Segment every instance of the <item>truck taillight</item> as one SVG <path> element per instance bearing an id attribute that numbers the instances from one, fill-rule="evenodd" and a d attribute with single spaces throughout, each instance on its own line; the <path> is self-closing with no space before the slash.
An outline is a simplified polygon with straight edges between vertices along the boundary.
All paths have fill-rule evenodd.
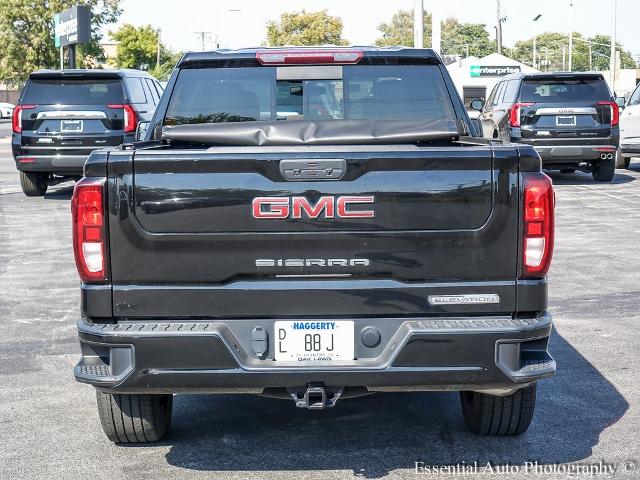
<path id="1" fill-rule="evenodd" d="M 523 276 L 530 278 L 542 278 L 547 274 L 551 261 L 554 243 L 554 216 L 555 198 L 551 179 L 542 172 L 523 174 L 524 187 L 523 192 Z"/>
<path id="2" fill-rule="evenodd" d="M 535 103 L 527 102 L 525 103 L 517 103 L 513 104 L 509 111 L 509 122 L 511 127 L 521 127 L 521 109 L 524 107 L 528 107 L 536 104 Z"/>
<path id="3" fill-rule="evenodd" d="M 104 195 L 105 179 L 84 178 L 75 184 L 71 205 L 73 229 L 73 245 L 77 270 L 83 282 L 98 282 L 106 280 L 106 247 Z"/>
<path id="4" fill-rule="evenodd" d="M 113 109 L 123 109 L 124 113 L 124 133 L 130 133 L 135 132 L 137 128 L 138 116 L 136 111 L 132 105 L 126 104 L 110 104 L 106 107 Z"/>
<path id="5" fill-rule="evenodd" d="M 362 59 L 364 51 L 357 49 L 279 49 L 275 50 L 261 50 L 256 53 L 256 58 L 261 64 L 270 65 L 285 65 L 308 64 L 356 64 Z"/>
<path id="6" fill-rule="evenodd" d="M 38 105 L 17 105 L 14 109 L 12 116 L 12 128 L 14 133 L 22 133 L 22 112 L 25 110 L 35 109 Z"/>
<path id="7" fill-rule="evenodd" d="M 617 126 L 619 123 L 619 107 L 617 103 L 612 101 L 600 101 L 597 105 L 609 106 L 611 110 L 611 126 Z"/>

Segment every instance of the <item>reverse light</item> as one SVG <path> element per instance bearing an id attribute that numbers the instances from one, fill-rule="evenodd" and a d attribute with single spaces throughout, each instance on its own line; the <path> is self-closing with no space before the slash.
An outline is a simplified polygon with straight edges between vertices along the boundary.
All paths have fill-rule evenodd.
<path id="1" fill-rule="evenodd" d="M 619 107 L 617 103 L 612 101 L 601 101 L 597 103 L 599 104 L 597 105 L 605 105 L 610 107 L 611 109 L 611 126 L 617 126 L 619 123 Z"/>
<path id="2" fill-rule="evenodd" d="M 104 179 L 84 178 L 75 184 L 71 205 L 72 211 L 73 239 L 74 255 L 78 272 L 83 282 L 97 282 L 106 280 L 106 243 L 104 209 Z"/>
<path id="3" fill-rule="evenodd" d="M 523 273 L 525 277 L 542 278 L 547 274 L 551 261 L 554 243 L 554 206 L 555 201 L 552 183 L 551 179 L 543 173 L 523 173 L 524 186 L 523 191 Z"/>
<path id="4" fill-rule="evenodd" d="M 285 65 L 308 64 L 354 64 L 359 62 L 363 56 L 363 51 L 355 49 L 320 49 L 308 50 L 292 49 L 290 50 L 261 50 L 256 53 L 256 58 L 261 64 L 270 65 Z"/>
<path id="5" fill-rule="evenodd" d="M 131 133 L 136 131 L 137 127 L 138 118 L 137 113 L 133 106 L 128 104 L 108 104 L 107 107 L 113 109 L 124 109 L 124 133 Z"/>
<path id="6" fill-rule="evenodd" d="M 13 109 L 12 120 L 12 128 L 14 133 L 22 133 L 22 114 L 23 110 L 35 109 L 38 105 L 18 105 Z"/>
<path id="7" fill-rule="evenodd" d="M 509 122 L 511 127 L 521 127 L 521 108 L 535 105 L 535 103 L 529 102 L 525 103 L 517 103 L 513 104 L 509 111 Z"/>

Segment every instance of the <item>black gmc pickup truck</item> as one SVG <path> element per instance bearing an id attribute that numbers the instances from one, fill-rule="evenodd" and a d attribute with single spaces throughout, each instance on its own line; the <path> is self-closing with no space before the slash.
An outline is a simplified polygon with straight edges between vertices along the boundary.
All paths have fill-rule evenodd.
<path id="1" fill-rule="evenodd" d="M 459 390 L 465 422 L 472 432 L 485 435 L 514 435 L 526 431 L 533 417 L 537 381 L 553 374 L 557 365 L 546 349 L 553 324 L 547 309 L 547 273 L 552 256 L 554 196 L 550 179 L 541 172 L 540 158 L 532 147 L 481 139 L 439 57 L 428 49 L 346 48 L 228 50 L 187 54 L 179 61 L 142 142 L 91 153 L 72 199 L 74 252 L 82 284 L 81 318 L 78 323 L 82 357 L 74 372 L 77 380 L 96 386 L 99 414 L 105 433 L 113 442 L 147 442 L 162 439 L 170 425 L 173 393 L 251 393 L 290 399 L 298 407 L 316 409 L 331 407 L 340 399 L 376 392 Z"/>

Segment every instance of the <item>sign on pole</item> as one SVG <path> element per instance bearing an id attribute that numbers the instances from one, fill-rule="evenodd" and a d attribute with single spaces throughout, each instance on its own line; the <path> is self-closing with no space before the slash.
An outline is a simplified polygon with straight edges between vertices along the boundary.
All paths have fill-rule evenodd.
<path id="1" fill-rule="evenodd" d="M 55 47 L 62 47 L 87 42 L 91 40 L 91 24 L 90 20 L 91 14 L 90 8 L 86 6 L 74 6 L 54 16 L 55 28 Z"/>

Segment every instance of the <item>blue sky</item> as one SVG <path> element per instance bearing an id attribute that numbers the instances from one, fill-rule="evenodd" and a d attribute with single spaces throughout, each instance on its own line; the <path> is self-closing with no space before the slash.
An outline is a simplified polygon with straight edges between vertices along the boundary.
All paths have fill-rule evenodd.
<path id="1" fill-rule="evenodd" d="M 218 35 L 222 46 L 232 48 L 258 45 L 264 40 L 267 21 L 278 18 L 281 12 L 301 9 L 312 10 L 327 9 L 330 14 L 342 17 L 344 24 L 344 37 L 354 44 L 370 44 L 380 35 L 376 27 L 382 22 L 386 21 L 399 9 L 412 9 L 413 0 L 178 0 L 122 0 L 124 12 L 119 23 L 148 24 L 161 28 L 163 41 L 174 50 L 199 50 L 201 43 L 196 31 L 211 31 L 211 39 L 206 42 L 206 48 L 213 48 L 213 38 Z M 504 43 L 509 46 L 522 39 L 530 38 L 535 31 L 569 31 L 570 0 L 502 0 L 502 12 L 507 18 L 503 33 Z M 440 8 L 444 17 L 453 16 L 464 22 L 485 23 L 493 39 L 496 14 L 496 0 L 424 0 L 425 9 Z M 611 5 L 614 0 L 573 0 L 573 29 L 588 35 L 611 33 Z M 640 55 L 640 36 L 637 32 L 640 15 L 640 0 L 618 0 L 617 38 L 635 55 Z M 532 20 L 538 13 L 543 15 L 535 25 Z M 108 29 L 118 28 L 111 25 Z"/>

